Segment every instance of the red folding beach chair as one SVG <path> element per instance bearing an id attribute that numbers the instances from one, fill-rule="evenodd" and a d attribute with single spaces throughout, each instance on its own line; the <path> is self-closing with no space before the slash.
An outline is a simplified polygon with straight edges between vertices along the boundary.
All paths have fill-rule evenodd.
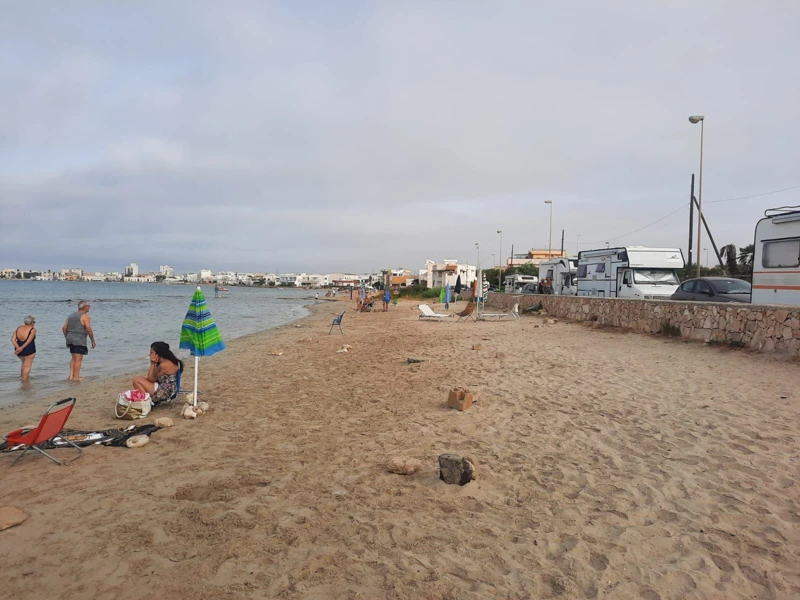
<path id="1" fill-rule="evenodd" d="M 82 449 L 70 441 L 63 438 L 59 438 L 76 449 L 80 454 L 67 461 L 61 462 L 37 446 L 56 438 L 63 429 L 76 403 L 76 398 L 66 398 L 50 406 L 44 414 L 38 426 L 31 430 L 18 429 L 8 434 L 6 440 L 9 446 L 26 445 L 25 449 L 10 466 L 14 466 L 30 449 L 34 449 L 53 461 L 60 465 L 76 460 L 82 453 Z"/>

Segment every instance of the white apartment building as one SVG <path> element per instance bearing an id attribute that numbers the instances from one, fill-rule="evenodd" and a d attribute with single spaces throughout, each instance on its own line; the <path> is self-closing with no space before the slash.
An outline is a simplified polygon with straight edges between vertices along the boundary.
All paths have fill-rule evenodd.
<path id="1" fill-rule="evenodd" d="M 97 282 L 104 282 L 106 279 L 105 273 L 95 272 L 93 273 L 84 273 L 83 278 L 84 281 Z"/>
<path id="2" fill-rule="evenodd" d="M 201 269 L 198 275 L 200 282 L 209 282 L 214 278 L 212 271 L 208 269 Z"/>
<path id="3" fill-rule="evenodd" d="M 137 277 L 139 274 L 139 268 L 137 263 L 132 263 L 124 268 L 124 277 Z"/>
<path id="4" fill-rule="evenodd" d="M 132 276 L 125 276 L 123 279 L 124 282 L 129 283 L 155 283 L 156 279 L 155 274 L 151 273 L 148 274 Z"/>
<path id="5" fill-rule="evenodd" d="M 161 265 L 159 268 L 158 274 L 167 277 L 173 277 L 174 275 L 174 269 L 171 267 L 167 265 Z"/>
<path id="6" fill-rule="evenodd" d="M 186 281 L 191 283 L 195 283 L 199 281 L 199 275 L 196 273 L 188 273 L 184 275 L 185 282 Z"/>
<path id="7" fill-rule="evenodd" d="M 427 260 L 425 264 L 425 268 L 419 271 L 419 281 L 424 284 L 429 288 L 444 287 L 447 283 L 454 287 L 459 276 L 461 277 L 461 282 L 463 286 L 469 286 L 477 277 L 477 271 L 475 266 L 460 263 L 455 259 L 444 259 L 441 263 L 437 263 L 431 260 Z"/>

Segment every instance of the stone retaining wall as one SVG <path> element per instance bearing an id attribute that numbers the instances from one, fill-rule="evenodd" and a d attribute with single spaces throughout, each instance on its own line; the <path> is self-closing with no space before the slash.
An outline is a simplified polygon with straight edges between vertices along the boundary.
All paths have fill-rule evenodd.
<path id="1" fill-rule="evenodd" d="M 800 355 L 800 307 L 729 303 L 660 301 L 544 295 L 517 295 L 490 293 L 488 306 L 510 311 L 518 300 L 521 310 L 541 303 L 544 310 L 550 315 L 575 321 L 595 321 L 604 326 L 618 327 L 644 333 L 657 333 L 665 323 L 679 329 L 682 338 L 739 345 L 763 352 L 778 352 Z"/>

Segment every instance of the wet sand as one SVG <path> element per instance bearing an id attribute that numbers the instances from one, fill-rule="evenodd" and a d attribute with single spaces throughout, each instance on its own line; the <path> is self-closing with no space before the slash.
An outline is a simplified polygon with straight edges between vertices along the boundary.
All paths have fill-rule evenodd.
<path id="1" fill-rule="evenodd" d="M 0 589 L 10 598 L 88 598 L 121 600 L 148 597 L 193 599 L 286 598 L 482 598 L 800 598 L 800 370 L 794 361 L 657 337 L 623 333 L 524 316 L 516 323 L 441 323 L 417 321 L 416 303 L 405 302 L 385 313 L 354 314 L 350 303 L 343 299 L 313 306 L 314 315 L 298 323 L 232 341 L 225 352 L 201 361 L 201 389 L 213 410 L 195 421 L 183 421 L 173 409 L 156 409 L 144 422 L 170 415 L 176 426 L 160 430 L 143 449 L 91 447 L 73 464 L 61 468 L 38 456 L 27 456 L 11 470 L 11 455 L 0 455 L 0 505 L 16 506 L 29 514 L 23 525 L 0 532 Z M 122 425 L 112 417 L 116 394 L 129 386 L 129 377 L 76 385 L 78 403 L 69 426 L 97 430 Z M 447 451 L 473 457 L 479 478 L 464 487 L 438 481 L 437 456 Z M 0 410 L 0 432 L 38 421 L 47 401 Z M 465 385 L 478 395 L 478 402 L 465 413 L 443 407 L 449 388 Z M 419 459 L 425 467 L 412 477 L 388 473 L 384 465 L 393 455 Z M 347 306 L 343 334 L 327 335 L 332 317 Z M 409 366 L 407 357 L 426 360 Z"/>

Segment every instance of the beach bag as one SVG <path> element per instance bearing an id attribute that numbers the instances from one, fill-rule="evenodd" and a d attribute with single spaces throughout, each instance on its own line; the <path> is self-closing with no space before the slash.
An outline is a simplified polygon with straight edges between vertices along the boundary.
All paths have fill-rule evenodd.
<path id="1" fill-rule="evenodd" d="M 152 403 L 150 395 L 139 390 L 129 390 L 120 393 L 115 406 L 115 416 L 120 419 L 133 420 L 146 417 L 149 413 L 152 407 Z"/>

